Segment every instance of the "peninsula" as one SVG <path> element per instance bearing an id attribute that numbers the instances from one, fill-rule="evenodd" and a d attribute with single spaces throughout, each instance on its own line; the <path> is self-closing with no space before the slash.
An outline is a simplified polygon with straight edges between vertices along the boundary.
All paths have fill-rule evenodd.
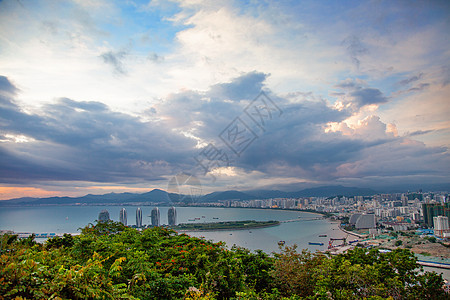
<path id="1" fill-rule="evenodd" d="M 264 221 L 247 220 L 243 221 L 234 221 L 202 223 L 185 223 L 174 226 L 171 226 L 171 228 L 177 231 L 183 230 L 184 231 L 204 231 L 227 230 L 235 230 L 242 229 L 240 230 L 248 229 L 268 227 L 272 226 L 276 226 L 280 224 L 280 222 L 271 220 L 272 221 Z"/>

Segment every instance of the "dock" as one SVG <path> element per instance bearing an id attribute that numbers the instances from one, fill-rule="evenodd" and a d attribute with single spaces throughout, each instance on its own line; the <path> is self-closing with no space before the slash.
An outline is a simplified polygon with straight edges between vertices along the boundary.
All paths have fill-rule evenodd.
<path id="1" fill-rule="evenodd" d="M 450 269 L 450 264 L 446 263 L 435 262 L 429 261 L 422 261 L 421 260 L 417 261 L 418 264 L 424 266 L 437 268 L 446 269 Z"/>

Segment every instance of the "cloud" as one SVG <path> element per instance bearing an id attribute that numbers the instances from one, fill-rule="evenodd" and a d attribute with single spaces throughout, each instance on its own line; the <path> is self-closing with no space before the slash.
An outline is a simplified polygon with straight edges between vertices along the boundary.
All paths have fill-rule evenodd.
<path id="1" fill-rule="evenodd" d="M 222 83 L 214 85 L 210 88 L 209 94 L 215 97 L 226 97 L 227 100 L 231 100 L 236 101 L 253 99 L 257 95 L 259 94 L 262 89 L 264 81 L 266 80 L 267 76 L 266 74 L 259 72 L 254 71 L 242 75 L 236 78 L 230 83 Z"/>
<path id="2" fill-rule="evenodd" d="M 340 110 L 329 104 L 327 100 L 308 92 L 292 93 L 288 99 L 277 95 L 266 88 L 267 74 L 250 72 L 204 91 L 185 91 L 169 95 L 158 104 L 149 108 L 152 112 L 145 121 L 138 117 L 113 111 L 105 104 L 94 101 L 77 101 L 67 98 L 60 98 L 56 102 L 43 106 L 39 112 L 26 113 L 15 103 L 13 98 L 1 97 L 0 114 L 0 182 L 7 184 L 39 185 L 45 183 L 65 182 L 72 184 L 86 182 L 107 184 L 150 185 L 167 183 L 167 178 L 181 172 L 195 172 L 208 187 L 215 189 L 238 188 L 247 189 L 262 185 L 283 184 L 283 177 L 290 184 L 300 183 L 321 184 L 365 178 L 370 182 L 370 178 L 378 174 L 385 176 L 410 176 L 421 175 L 434 179 L 449 173 L 445 166 L 450 158 L 447 149 L 442 147 L 428 147 L 409 138 L 397 136 L 392 124 L 388 126 L 377 116 L 370 116 L 353 126 L 344 125 L 344 121 L 353 114 L 348 110 Z M 257 138 L 238 157 L 219 139 L 219 134 L 238 116 L 257 132 Z M 265 89 L 268 96 L 284 112 L 266 120 L 264 131 L 258 128 L 243 111 L 251 102 L 250 94 L 257 92 L 258 88 Z M 209 142 L 230 157 L 230 169 L 210 169 L 221 181 L 211 182 L 209 175 L 204 176 L 198 163 L 194 160 Z M 339 130 L 325 130 L 330 123 L 340 124 Z M 14 90 L 14 86 L 4 85 L 7 89 Z M 356 88 L 347 84 L 352 92 Z"/>
<path id="3" fill-rule="evenodd" d="M 343 108 L 349 108 L 355 113 L 365 106 L 382 104 L 388 102 L 388 98 L 377 88 L 368 87 L 366 82 L 358 79 L 354 80 L 350 79 L 347 79 L 335 85 L 335 87 L 345 90 L 345 93 L 337 93 L 335 92 L 331 95 L 338 97 L 340 101 L 340 106 Z"/>
<path id="4" fill-rule="evenodd" d="M 10 82 L 8 78 L 4 76 L 0 76 L 0 91 L 11 95 L 15 95 L 19 90 Z"/>
<path id="5" fill-rule="evenodd" d="M 342 43 L 346 48 L 353 63 L 356 67 L 358 70 L 360 66 L 360 57 L 365 54 L 368 54 L 368 50 L 364 45 L 360 38 L 356 35 L 352 35 L 352 36 L 347 37 Z"/>
<path id="6" fill-rule="evenodd" d="M 425 73 L 421 72 L 420 73 L 411 77 L 404 79 L 399 82 L 400 85 L 407 85 L 411 83 L 411 82 L 415 82 L 423 78 L 424 74 Z"/>
<path id="7" fill-rule="evenodd" d="M 433 132 L 436 130 L 416 130 L 418 131 L 411 132 L 407 132 L 406 136 L 408 137 L 412 137 L 415 136 L 428 134 Z"/>
<path id="8" fill-rule="evenodd" d="M 142 122 L 136 117 L 112 111 L 104 104 L 97 102 L 80 102 L 65 98 L 60 99 L 55 103 L 46 105 L 40 114 L 26 114 L 10 100 L 1 97 L 0 115 L 1 131 L 5 134 L 16 136 L 20 135 L 28 138 L 28 142 L 17 143 L 11 139 L 0 143 L 0 151 L 2 152 L 0 180 L 5 183 L 47 180 L 109 182 L 137 181 L 142 182 L 158 180 L 182 167 L 193 153 L 194 141 L 176 132 L 168 131 L 164 124 L 150 121 Z"/>
<path id="9" fill-rule="evenodd" d="M 112 51 L 108 51 L 101 54 L 100 57 L 103 59 L 104 63 L 111 65 L 114 69 L 116 73 L 122 74 L 126 73 L 123 66 L 123 61 L 127 55 L 128 53 L 125 51 L 118 51 L 114 52 Z"/>
<path id="10" fill-rule="evenodd" d="M 159 63 L 163 61 L 164 61 L 164 56 L 161 56 L 156 53 L 153 52 L 148 55 L 148 60 L 149 60 L 155 63 Z"/>
<path id="11" fill-rule="evenodd" d="M 379 89 L 373 88 L 359 88 L 354 91 L 350 93 L 350 96 L 354 98 L 352 102 L 358 106 L 358 108 L 368 105 L 385 103 L 389 100 L 388 99 Z"/>

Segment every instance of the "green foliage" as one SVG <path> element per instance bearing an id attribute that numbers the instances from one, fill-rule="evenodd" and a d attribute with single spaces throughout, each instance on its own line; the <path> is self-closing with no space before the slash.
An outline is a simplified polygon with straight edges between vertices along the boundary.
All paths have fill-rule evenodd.
<path id="1" fill-rule="evenodd" d="M 314 274 L 311 271 L 317 268 L 322 264 L 326 257 L 322 254 L 318 253 L 313 254 L 308 251 L 304 250 L 299 254 L 296 250 L 297 246 L 295 245 L 291 247 L 287 246 L 283 248 L 281 253 L 276 255 L 276 259 L 274 263 L 274 270 L 270 273 L 273 276 L 275 285 L 280 291 L 283 296 L 298 295 L 304 297 L 312 295 L 314 290 L 315 282 Z"/>
<path id="2" fill-rule="evenodd" d="M 437 241 L 438 240 L 434 237 L 433 236 L 429 237 L 426 237 L 426 239 L 432 243 L 436 243 Z"/>
<path id="3" fill-rule="evenodd" d="M 397 240 L 394 244 L 395 246 L 399 246 L 403 244 L 404 243 L 400 240 Z"/>
<path id="4" fill-rule="evenodd" d="M 35 243 L 34 237 L 19 240 L 13 236 L 2 236 L 4 250 L 0 258 L 0 299 L 196 299 L 200 300 L 219 299 L 265 300 L 286 299 L 387 299 L 441 299 L 445 297 L 442 287 L 443 281 L 441 276 L 434 273 L 420 273 L 414 256 L 408 249 L 397 249 L 384 255 L 376 250 L 355 249 L 345 254 L 329 257 L 324 254 L 305 251 L 297 252 L 295 246 L 282 248 L 273 258 L 261 251 L 254 252 L 238 247 L 227 249 L 223 243 L 214 243 L 158 227 L 140 231 L 112 222 L 86 226 L 78 237 L 67 235 L 50 239 L 44 244 Z"/>

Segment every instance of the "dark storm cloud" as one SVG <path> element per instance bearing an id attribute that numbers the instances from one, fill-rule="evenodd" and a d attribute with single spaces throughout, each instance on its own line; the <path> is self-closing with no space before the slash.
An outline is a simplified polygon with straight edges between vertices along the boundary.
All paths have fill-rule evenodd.
<path id="1" fill-rule="evenodd" d="M 125 182 L 131 180 L 145 181 L 159 179 L 164 175 L 171 174 L 181 167 L 193 152 L 194 142 L 180 134 L 171 132 L 162 124 L 155 122 L 142 122 L 135 117 L 112 111 L 102 103 L 94 102 L 79 102 L 64 98 L 53 104 L 43 107 L 43 113 L 36 115 L 25 114 L 12 100 L 1 97 L 0 114 L 1 131 L 3 135 L 17 135 L 24 136 L 30 141 L 18 143 L 10 141 L 0 143 L 1 159 L 0 181 L 4 183 L 32 180 L 79 180 L 103 182 Z"/>
<path id="2" fill-rule="evenodd" d="M 62 98 L 55 102 L 44 106 L 41 113 L 29 114 L 22 111 L 12 98 L 0 93 L 0 183 L 27 183 L 47 180 L 52 181 L 84 181 L 118 183 L 137 183 L 148 182 L 193 169 L 196 163 L 193 157 L 202 150 L 196 147 L 198 142 L 211 143 L 232 155 L 218 136 L 237 116 L 245 117 L 244 110 L 258 94 L 260 87 L 264 87 L 265 74 L 253 72 L 237 78 L 228 83 L 213 86 L 208 91 L 186 91 L 171 95 L 150 109 L 149 121 L 144 122 L 134 116 L 112 111 L 106 105 L 94 101 L 86 102 Z M 373 116 L 361 123 L 360 128 L 353 129 L 347 128 L 350 134 L 345 135 L 341 132 L 326 132 L 327 123 L 340 123 L 352 115 L 354 111 L 346 109 L 338 110 L 330 106 L 327 101 L 309 93 L 294 93 L 286 99 L 267 91 L 267 94 L 283 113 L 268 120 L 264 131 L 259 131 L 257 139 L 239 156 L 230 157 L 233 166 L 249 173 L 258 171 L 269 177 L 294 177 L 317 182 L 329 182 L 336 180 L 375 176 L 379 174 L 386 176 L 443 176 L 449 172 L 444 166 L 448 165 L 449 157 L 447 149 L 427 147 L 406 137 L 398 137 L 386 132 L 386 125 L 377 117 Z M 349 81 L 340 85 L 356 107 L 388 101 L 379 90 Z M 15 91 L 14 87 L 6 77 L 1 81 L 5 91 Z M 25 138 L 29 142 L 18 142 L 17 137 Z M 248 125 L 252 127 L 251 120 L 247 118 Z M 420 133 L 410 133 L 410 137 Z"/>
<path id="3" fill-rule="evenodd" d="M 224 151 L 228 151 L 232 159 L 232 166 L 238 167 L 248 172 L 256 170 L 270 176 L 289 176 L 322 182 L 337 180 L 342 177 L 358 178 L 360 166 L 363 174 L 372 174 L 364 167 L 378 163 L 375 169 L 381 169 L 390 160 L 382 160 L 384 156 L 389 157 L 390 151 L 409 156 L 401 161 L 405 164 L 411 164 L 415 161 L 422 161 L 424 157 L 439 157 L 438 161 L 448 160 L 448 154 L 445 149 L 427 148 L 420 144 L 410 142 L 386 132 L 386 125 L 377 117 L 370 118 L 352 135 L 344 135 L 340 132 L 325 132 L 324 129 L 329 122 L 342 122 L 360 108 L 366 105 L 384 103 L 388 100 L 379 89 L 365 86 L 363 82 L 348 80 L 338 86 L 346 90 L 346 95 L 354 109 L 338 110 L 328 105 L 327 101 L 308 93 L 292 93 L 288 95 L 289 100 L 272 94 L 268 92 L 269 97 L 284 111 L 282 115 L 267 122 L 265 132 L 259 132 L 258 137 L 239 157 L 233 154 L 218 138 L 218 134 L 237 116 L 243 116 L 243 110 L 250 102 L 241 100 L 230 101 L 229 86 L 234 91 L 239 91 L 238 86 L 245 81 L 247 87 L 259 87 L 267 77 L 259 73 L 250 73 L 242 78 L 238 78 L 225 85 L 215 85 L 208 91 L 200 93 L 191 91 L 173 95 L 161 106 L 155 110 L 166 116 L 170 116 L 175 127 L 185 131 L 189 130 L 202 139 L 213 143 Z M 418 163 L 416 169 L 409 168 L 414 175 L 419 169 L 424 173 L 443 173 L 443 167 L 438 162 L 431 163 L 436 170 L 431 172 L 426 164 Z M 398 163 L 397 169 L 389 168 L 389 173 L 399 176 L 404 168 Z M 377 160 L 370 155 L 377 148 Z M 246 99 L 248 94 L 243 90 L 241 99 Z M 217 93 L 220 86 L 222 94 Z M 233 99 L 240 99 L 237 94 Z"/>
<path id="4" fill-rule="evenodd" d="M 110 51 L 103 53 L 99 56 L 103 59 L 104 63 L 111 65 L 117 73 L 124 74 L 125 74 L 125 70 L 123 66 L 123 61 L 127 54 L 127 52 L 125 51 L 118 51 L 116 52 Z"/>

